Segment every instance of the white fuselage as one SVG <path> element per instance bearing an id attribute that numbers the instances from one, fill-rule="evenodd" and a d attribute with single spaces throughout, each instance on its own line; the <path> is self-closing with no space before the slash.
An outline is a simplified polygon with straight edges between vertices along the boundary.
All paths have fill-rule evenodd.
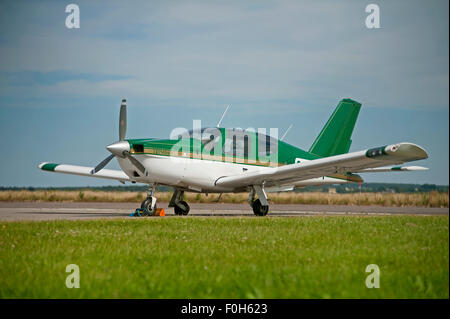
<path id="1" fill-rule="evenodd" d="M 242 189 L 237 189 L 229 187 L 221 187 L 215 185 L 216 180 L 221 177 L 242 174 L 244 171 L 249 172 L 263 172 L 267 170 L 272 170 L 275 168 L 228 162 L 214 161 L 208 160 L 141 154 L 137 154 L 133 156 L 142 163 L 146 169 L 146 176 L 136 176 L 135 168 L 128 159 L 117 157 L 120 166 L 125 173 L 137 182 L 146 183 L 153 183 L 186 189 L 194 192 L 217 193 L 242 191 Z M 321 177 L 301 181 L 289 184 L 289 186 L 295 186 L 299 187 L 315 185 L 332 184 L 344 184 L 350 182 L 343 179 L 328 177 Z"/>

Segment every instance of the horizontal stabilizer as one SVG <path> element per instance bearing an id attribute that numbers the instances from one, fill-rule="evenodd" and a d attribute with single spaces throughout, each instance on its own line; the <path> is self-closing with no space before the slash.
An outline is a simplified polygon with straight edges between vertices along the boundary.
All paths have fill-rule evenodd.
<path id="1" fill-rule="evenodd" d="M 38 167 L 43 170 L 51 172 L 70 174 L 84 176 L 94 177 L 108 179 L 117 180 L 123 182 L 128 181 L 132 180 L 122 171 L 117 170 L 103 169 L 94 174 L 90 174 L 94 167 L 77 166 L 73 165 L 61 164 L 49 163 L 45 162 L 39 164 Z"/>
<path id="2" fill-rule="evenodd" d="M 404 167 L 398 167 L 378 168 L 372 168 L 364 169 L 357 172 L 360 173 L 369 173 L 374 172 L 372 173 L 387 172 L 393 172 L 412 171 L 424 171 L 428 170 L 428 168 L 420 166 L 406 166 Z"/>

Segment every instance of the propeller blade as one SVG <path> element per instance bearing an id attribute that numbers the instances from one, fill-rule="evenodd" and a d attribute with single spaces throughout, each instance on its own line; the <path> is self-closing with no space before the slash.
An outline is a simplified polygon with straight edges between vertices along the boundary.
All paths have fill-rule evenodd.
<path id="1" fill-rule="evenodd" d="M 132 163 L 142 174 L 145 174 L 145 167 L 137 160 L 131 155 L 130 154 L 129 152 L 125 151 L 124 154 Z"/>
<path id="2" fill-rule="evenodd" d="M 95 166 L 93 170 L 91 170 L 91 174 L 95 174 L 96 173 L 105 167 L 115 156 L 114 154 L 111 154 L 96 166 Z"/>
<path id="3" fill-rule="evenodd" d="M 126 99 L 123 99 L 121 105 L 120 111 L 119 130 L 119 141 L 123 141 L 124 140 L 126 135 L 127 121 L 127 116 Z"/>

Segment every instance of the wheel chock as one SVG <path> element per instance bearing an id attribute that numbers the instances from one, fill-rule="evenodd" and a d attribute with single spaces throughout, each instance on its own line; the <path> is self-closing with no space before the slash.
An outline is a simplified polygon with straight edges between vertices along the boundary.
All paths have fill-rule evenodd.
<path id="1" fill-rule="evenodd" d="M 160 208 L 157 208 L 155 212 L 154 216 L 165 216 L 165 212 L 164 209 Z"/>
<path id="2" fill-rule="evenodd" d="M 131 217 L 141 217 L 148 216 L 144 214 L 144 210 L 139 208 L 135 210 L 136 211 L 132 213 L 128 216 Z M 164 209 L 160 208 L 157 208 L 154 215 L 152 216 L 165 216 L 165 212 Z"/>

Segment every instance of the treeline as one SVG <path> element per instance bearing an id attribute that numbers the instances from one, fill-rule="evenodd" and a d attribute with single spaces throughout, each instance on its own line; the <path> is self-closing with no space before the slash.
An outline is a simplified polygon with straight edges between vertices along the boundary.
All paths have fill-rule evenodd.
<path id="1" fill-rule="evenodd" d="M 313 186 L 309 186 L 305 188 L 295 190 L 298 192 L 324 192 L 349 193 L 356 193 L 360 192 L 371 193 L 379 192 L 400 193 L 422 193 L 431 192 L 448 193 L 449 189 L 449 186 L 430 184 L 411 184 L 389 183 L 363 183 L 361 186 L 357 184 L 353 184 L 333 185 Z"/>
<path id="2" fill-rule="evenodd" d="M 330 185 L 316 186 L 311 186 L 296 189 L 296 192 L 304 192 L 347 193 L 357 193 L 361 192 L 368 193 L 382 192 L 397 193 L 424 193 L 431 192 L 448 193 L 450 186 L 430 184 L 410 184 L 388 183 L 364 183 L 360 186 L 356 184 Z M 148 187 L 144 185 L 131 185 L 127 186 L 100 186 L 78 187 L 0 187 L 0 191 L 23 190 L 33 191 L 52 190 L 69 191 L 90 190 L 122 192 L 145 192 Z M 161 192 L 172 191 L 172 188 L 164 186 L 158 186 L 158 191 Z"/>

